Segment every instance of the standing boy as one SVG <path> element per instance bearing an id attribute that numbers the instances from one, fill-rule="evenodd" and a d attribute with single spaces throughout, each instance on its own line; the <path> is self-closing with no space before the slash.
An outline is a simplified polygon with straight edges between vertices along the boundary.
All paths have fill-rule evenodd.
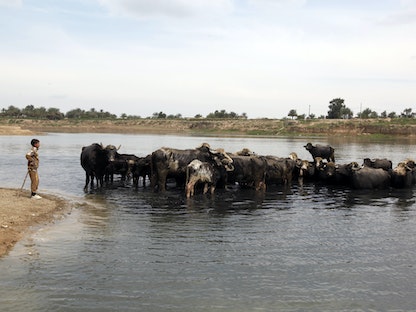
<path id="1" fill-rule="evenodd" d="M 39 178 L 38 171 L 39 163 L 38 150 L 40 146 L 40 141 L 37 139 L 32 139 L 31 142 L 32 149 L 26 154 L 26 158 L 28 161 L 28 173 L 30 177 L 31 181 L 31 198 L 34 199 L 41 199 L 42 197 L 37 194 L 37 190 L 39 185 Z"/>

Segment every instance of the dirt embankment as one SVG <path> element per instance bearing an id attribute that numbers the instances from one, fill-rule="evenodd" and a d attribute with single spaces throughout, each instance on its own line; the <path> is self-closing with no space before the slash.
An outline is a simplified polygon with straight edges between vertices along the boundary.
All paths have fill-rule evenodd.
<path id="1" fill-rule="evenodd" d="M 27 129 L 23 129 L 19 126 L 5 125 L 0 125 L 0 135 L 29 135 L 33 134 L 33 131 Z"/>
<path id="2" fill-rule="evenodd" d="M 11 189 L 0 188 L 0 257 L 7 253 L 30 229 L 37 225 L 51 222 L 57 218 L 61 217 L 70 210 L 69 203 L 62 199 L 51 195 L 41 195 L 44 197 L 40 200 L 30 199 L 30 192 Z"/>
<path id="3" fill-rule="evenodd" d="M 191 119 L 141 119 L 123 120 L 119 119 L 111 120 L 60 120 L 56 121 L 19 119 L 0 119 L 0 135 L 27 135 L 48 132 L 83 133 L 136 133 L 167 134 L 231 136 L 265 136 L 306 135 L 335 136 L 368 135 L 407 136 L 416 136 L 416 119 L 379 119 L 325 120 L 319 119 L 302 121 L 294 120 L 264 119 Z"/>

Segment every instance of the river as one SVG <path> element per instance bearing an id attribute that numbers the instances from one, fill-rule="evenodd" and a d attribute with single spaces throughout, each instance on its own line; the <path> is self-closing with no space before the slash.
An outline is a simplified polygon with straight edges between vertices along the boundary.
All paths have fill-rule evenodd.
<path id="1" fill-rule="evenodd" d="M 214 196 L 198 194 L 187 200 L 183 191 L 171 188 L 161 195 L 141 186 L 137 189 L 115 185 L 101 190 L 84 194 L 85 174 L 79 163 L 81 147 L 93 143 L 121 145 L 120 152 L 144 156 L 161 147 L 193 148 L 207 141 L 212 147 L 234 152 L 246 147 L 257 153 L 286 157 L 291 152 L 296 152 L 300 158 L 309 159 L 311 155 L 302 147 L 308 142 L 333 145 L 337 163 L 362 162 L 363 158 L 390 158 L 394 165 L 408 157 L 415 158 L 415 148 L 410 140 L 359 140 L 355 138 L 231 138 L 106 134 L 56 134 L 41 135 L 40 195 L 44 192 L 64 196 L 75 204 L 67 218 L 39 228 L 34 234 L 20 241 L 8 255 L 0 259 L 0 311 L 306 311 L 410 311 L 416 306 L 416 207 L 413 190 L 354 191 L 346 188 L 310 184 L 294 185 L 289 189 L 270 187 L 264 195 L 250 190 L 217 190 Z M 29 148 L 30 136 L 2 136 L 0 140 L 2 151 L 0 158 L 1 187 L 20 188 L 26 171 L 25 153 Z"/>

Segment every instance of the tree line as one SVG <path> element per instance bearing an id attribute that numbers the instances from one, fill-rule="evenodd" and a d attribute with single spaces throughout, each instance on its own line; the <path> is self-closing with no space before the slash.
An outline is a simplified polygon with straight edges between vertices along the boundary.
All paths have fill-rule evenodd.
<path id="1" fill-rule="evenodd" d="M 39 119 L 56 120 L 60 120 L 65 118 L 72 119 L 108 119 L 117 118 L 117 116 L 108 112 L 102 111 L 104 110 L 97 111 L 93 108 L 87 111 L 83 110 L 79 108 L 71 110 L 64 114 L 57 108 L 34 107 L 33 105 L 29 105 L 22 109 L 11 105 L 7 108 L 3 108 L 1 111 L 0 116 L 10 118 L 18 118 Z"/>
<path id="2" fill-rule="evenodd" d="M 335 98 L 329 102 L 329 108 L 327 116 L 322 116 L 318 118 L 325 119 L 349 119 L 353 118 L 353 111 L 345 105 L 344 99 L 340 98 Z M 364 119 L 373 118 L 395 118 L 399 117 L 404 118 L 413 118 L 416 114 L 412 112 L 412 108 L 408 108 L 406 109 L 398 115 L 396 112 L 390 112 L 384 111 L 379 114 L 369 108 L 366 108 L 358 113 L 355 117 Z M 315 118 L 315 115 L 311 114 L 308 117 L 304 114 L 298 115 L 295 109 L 291 109 L 287 115 L 293 119 L 295 117 L 301 120 L 306 118 L 313 119 Z"/>
<path id="3" fill-rule="evenodd" d="M 92 108 L 89 110 L 84 110 L 79 108 L 73 109 L 63 114 L 58 108 L 36 107 L 32 105 L 28 105 L 22 109 L 12 105 L 1 110 L 0 117 L 7 118 L 17 118 L 40 119 L 54 120 L 69 119 L 118 119 L 117 115 L 113 114 L 109 112 Z M 296 118 L 299 120 L 308 119 L 351 119 L 354 115 L 352 110 L 345 105 L 344 99 L 340 98 L 335 98 L 329 102 L 327 115 L 318 117 L 313 114 L 308 115 L 304 114 L 299 115 L 295 109 L 291 109 L 287 115 L 293 119 Z M 408 108 L 398 114 L 394 112 L 389 112 L 385 111 L 379 114 L 369 108 L 366 108 L 358 113 L 356 117 L 365 119 L 370 118 L 414 118 L 416 114 L 412 112 L 412 108 Z M 205 118 L 210 119 L 247 119 L 247 113 L 238 114 L 234 112 L 228 112 L 225 110 L 216 110 L 208 114 Z M 161 111 L 155 113 L 150 117 L 145 118 L 158 119 L 179 119 L 183 118 L 181 114 L 169 115 Z M 123 114 L 119 115 L 121 119 L 139 119 L 141 116 Z M 202 115 L 198 114 L 193 118 L 204 118 Z"/>
<path id="4" fill-rule="evenodd" d="M 57 108 L 34 107 L 33 105 L 29 105 L 22 109 L 11 105 L 7 108 L 3 108 L 1 111 L 0 116 L 4 118 L 16 118 L 39 119 L 53 120 L 70 119 L 118 119 L 117 115 L 101 110 L 97 111 L 94 107 L 89 110 L 85 110 L 78 108 L 71 110 L 66 113 L 63 113 Z M 234 112 L 228 112 L 225 110 L 217 110 L 205 116 L 208 118 L 215 118 L 238 119 L 247 119 L 247 114 L 245 113 L 240 115 Z M 155 112 L 152 116 L 146 118 L 159 119 L 179 119 L 183 118 L 181 114 L 172 115 L 168 115 L 163 112 Z M 140 116 L 130 115 L 124 113 L 119 117 L 122 119 L 136 119 L 141 118 Z M 198 114 L 193 118 L 203 118 L 203 115 Z"/>

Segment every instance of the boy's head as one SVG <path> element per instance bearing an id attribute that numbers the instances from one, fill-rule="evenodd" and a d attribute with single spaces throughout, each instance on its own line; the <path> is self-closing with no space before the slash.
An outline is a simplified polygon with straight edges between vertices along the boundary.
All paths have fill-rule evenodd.
<path id="1" fill-rule="evenodd" d="M 36 144 L 40 142 L 38 139 L 33 139 L 31 140 L 31 144 L 34 148 Z"/>

